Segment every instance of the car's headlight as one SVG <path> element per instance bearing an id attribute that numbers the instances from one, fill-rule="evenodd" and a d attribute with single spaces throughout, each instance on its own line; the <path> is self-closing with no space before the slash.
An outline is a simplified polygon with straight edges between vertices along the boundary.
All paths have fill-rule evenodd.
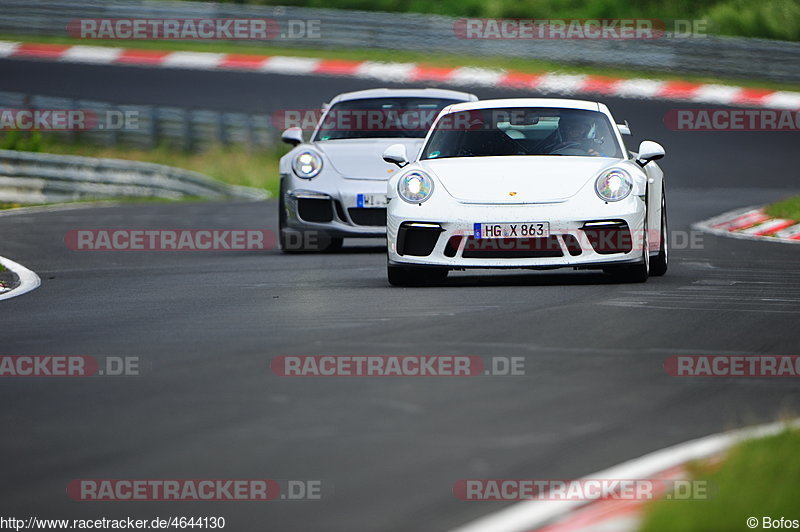
<path id="1" fill-rule="evenodd" d="M 421 203 L 427 200 L 433 192 L 433 181 L 431 177 L 423 172 L 414 170 L 400 177 L 397 189 L 401 198 L 410 203 Z"/>
<path id="2" fill-rule="evenodd" d="M 309 150 L 298 152 L 295 156 L 292 163 L 292 167 L 296 175 L 301 178 L 310 179 L 318 175 L 322 168 L 322 159 L 320 155 L 313 151 Z"/>
<path id="3" fill-rule="evenodd" d="M 614 169 L 603 172 L 598 178 L 595 183 L 595 189 L 598 196 L 605 201 L 610 202 L 620 201 L 628 196 L 633 189 L 633 182 L 629 174 L 625 171 L 621 169 Z"/>

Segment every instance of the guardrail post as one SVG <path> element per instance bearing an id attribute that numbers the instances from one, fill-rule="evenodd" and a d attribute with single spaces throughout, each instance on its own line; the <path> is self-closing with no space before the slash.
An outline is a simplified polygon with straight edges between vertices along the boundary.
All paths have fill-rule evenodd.
<path id="1" fill-rule="evenodd" d="M 252 115 L 248 114 L 245 117 L 245 125 L 247 144 L 248 149 L 254 149 L 256 145 L 255 132 L 254 133 L 253 119 Z"/>
<path id="2" fill-rule="evenodd" d="M 225 122 L 225 113 L 219 112 L 217 114 L 217 129 L 216 127 L 217 135 L 217 142 L 222 145 L 227 145 L 227 134 Z"/>
<path id="3" fill-rule="evenodd" d="M 112 127 L 106 130 L 107 134 L 110 138 L 111 144 L 115 146 L 119 143 L 119 131 L 117 127 Z M 108 119 L 108 111 L 106 108 L 106 124 L 108 125 L 109 120 Z M 126 127 L 124 122 L 118 127 Z"/>
<path id="4" fill-rule="evenodd" d="M 184 110 L 182 118 L 183 120 L 183 147 L 185 151 L 189 152 L 193 150 L 195 144 L 193 136 L 194 134 L 192 110 Z"/>
<path id="5" fill-rule="evenodd" d="M 155 106 L 148 106 L 149 118 L 149 143 L 151 148 L 155 148 L 159 143 L 159 123 L 158 125 L 159 115 L 158 108 Z"/>
<path id="6" fill-rule="evenodd" d="M 81 129 L 76 129 L 70 128 L 67 134 L 73 144 L 81 140 Z M 68 109 L 73 110 L 78 110 L 79 103 L 77 99 L 70 99 L 68 105 L 67 104 Z"/>

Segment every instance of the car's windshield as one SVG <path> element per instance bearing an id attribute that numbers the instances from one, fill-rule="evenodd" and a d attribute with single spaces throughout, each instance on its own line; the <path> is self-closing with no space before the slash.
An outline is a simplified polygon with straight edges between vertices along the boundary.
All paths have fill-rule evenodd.
<path id="1" fill-rule="evenodd" d="M 622 157 L 622 151 L 607 116 L 601 112 L 575 109 L 519 107 L 482 109 L 450 113 L 440 119 L 422 153 L 422 159 L 493 156 L 525 155 L 538 156 L 546 155 Z"/>
<path id="2" fill-rule="evenodd" d="M 439 98 L 409 97 L 385 97 L 342 101 L 334 105 L 323 115 L 321 123 L 314 138 L 315 141 L 363 138 L 396 138 L 400 137 L 423 138 L 434 121 L 440 110 L 451 104 L 458 103 L 458 100 Z"/>

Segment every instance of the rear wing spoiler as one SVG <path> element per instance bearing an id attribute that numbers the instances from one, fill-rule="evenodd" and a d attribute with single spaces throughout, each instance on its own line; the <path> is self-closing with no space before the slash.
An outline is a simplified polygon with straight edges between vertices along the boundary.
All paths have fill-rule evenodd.
<path id="1" fill-rule="evenodd" d="M 617 127 L 621 135 L 631 136 L 632 134 L 627 120 L 625 120 L 624 124 L 616 124 Z"/>

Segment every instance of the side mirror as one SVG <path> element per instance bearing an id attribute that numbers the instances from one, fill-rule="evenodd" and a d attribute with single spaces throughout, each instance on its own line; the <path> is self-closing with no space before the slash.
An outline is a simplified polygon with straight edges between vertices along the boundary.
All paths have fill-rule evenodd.
<path id="1" fill-rule="evenodd" d="M 293 146 L 303 143 L 303 132 L 301 128 L 297 127 L 292 127 L 287 129 L 282 133 L 281 138 L 282 141 Z"/>
<path id="2" fill-rule="evenodd" d="M 644 141 L 640 144 L 637 158 L 637 162 L 643 167 L 651 161 L 663 158 L 665 154 L 664 148 L 658 143 L 651 141 Z"/>
<path id="3" fill-rule="evenodd" d="M 394 164 L 401 168 L 409 163 L 405 146 L 402 144 L 395 144 L 390 146 L 384 151 L 382 156 L 384 161 Z"/>

